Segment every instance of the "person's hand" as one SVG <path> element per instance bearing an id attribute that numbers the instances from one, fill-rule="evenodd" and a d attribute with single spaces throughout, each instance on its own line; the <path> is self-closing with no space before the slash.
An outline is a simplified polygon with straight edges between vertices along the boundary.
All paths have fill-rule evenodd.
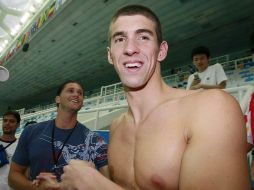
<path id="1" fill-rule="evenodd" d="M 201 80 L 198 75 L 194 75 L 194 78 L 191 85 L 190 89 L 192 90 L 196 90 L 202 88 L 201 81 Z"/>
<path id="2" fill-rule="evenodd" d="M 203 88 L 202 84 L 198 83 L 200 84 L 195 85 L 190 87 L 191 90 L 195 90 Z"/>
<path id="3" fill-rule="evenodd" d="M 39 188 L 37 189 L 44 190 L 60 190 L 60 186 L 56 179 L 56 176 L 51 173 L 45 173 L 43 172 L 41 173 L 37 176 L 35 180 L 33 180 L 33 185 L 37 186 Z"/>
<path id="4" fill-rule="evenodd" d="M 101 174 L 95 169 L 95 165 L 91 162 L 88 162 L 80 160 L 71 160 L 68 165 L 67 164 L 64 168 L 64 172 L 61 177 L 61 181 L 62 180 L 60 184 L 61 190 L 69 190 L 86 189 L 91 189 L 89 190 L 97 189 L 96 177 L 100 176 Z"/>
<path id="5" fill-rule="evenodd" d="M 200 84 L 201 80 L 199 77 L 194 77 L 193 81 L 191 85 L 191 86 L 195 86 L 199 84 Z"/>

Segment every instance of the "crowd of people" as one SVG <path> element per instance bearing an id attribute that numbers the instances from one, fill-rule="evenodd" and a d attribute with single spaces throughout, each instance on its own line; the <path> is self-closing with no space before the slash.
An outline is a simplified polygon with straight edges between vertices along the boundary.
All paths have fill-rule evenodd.
<path id="1" fill-rule="evenodd" d="M 109 25 L 108 38 L 109 43 L 107 49 L 108 61 L 116 71 L 122 83 L 129 107 L 127 112 L 114 119 L 110 128 L 110 139 L 109 144 L 105 143 L 102 137 L 87 128 L 77 120 L 77 114 L 83 105 L 84 97 L 84 89 L 79 82 L 70 80 L 59 86 L 56 94 L 57 114 L 54 120 L 32 124 L 26 127 L 17 142 L 15 135 L 16 130 L 20 122 L 20 115 L 14 111 L 7 111 L 3 117 L 3 134 L 0 138 L 1 147 L 1 157 L 5 154 L 6 161 L 0 169 L 1 182 L 0 189 L 8 189 L 7 180 L 10 187 L 16 190 L 86 190 L 90 189 L 117 190 L 196 190 L 200 189 L 213 190 L 224 190 L 228 189 L 241 190 L 251 190 L 251 183 L 248 168 L 246 148 L 246 134 L 244 118 L 238 102 L 230 95 L 224 91 L 220 90 L 226 87 L 227 78 L 220 64 L 209 65 L 210 52 L 208 48 L 201 46 L 193 49 L 191 56 L 197 71 L 189 76 L 187 90 L 174 88 L 167 85 L 162 78 L 160 63 L 166 58 L 168 51 L 168 44 L 163 38 L 161 26 L 159 19 L 152 10 L 141 5 L 128 5 L 118 10 L 113 16 Z"/>

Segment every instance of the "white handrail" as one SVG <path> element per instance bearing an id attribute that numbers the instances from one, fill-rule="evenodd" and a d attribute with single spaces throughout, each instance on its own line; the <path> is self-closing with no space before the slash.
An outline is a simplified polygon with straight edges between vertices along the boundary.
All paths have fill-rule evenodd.
<path id="1" fill-rule="evenodd" d="M 235 97 L 238 101 L 240 106 L 243 113 L 244 115 L 248 110 L 250 98 L 252 94 L 254 91 L 254 87 L 249 85 L 245 85 L 247 86 L 243 86 L 230 88 L 225 89 L 225 91 L 229 93 Z M 118 105 L 114 105 L 102 107 L 99 107 L 88 110 L 83 110 L 79 112 L 84 113 L 86 113 L 97 112 L 95 124 L 94 129 L 98 129 L 99 112 L 102 111 L 110 110 L 115 109 L 127 108 L 128 106 L 127 101 L 126 104 Z"/>

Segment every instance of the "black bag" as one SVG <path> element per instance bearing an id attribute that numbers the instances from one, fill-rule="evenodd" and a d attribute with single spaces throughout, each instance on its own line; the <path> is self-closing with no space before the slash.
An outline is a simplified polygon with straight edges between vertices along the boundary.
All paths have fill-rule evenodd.
<path id="1" fill-rule="evenodd" d="M 0 167 L 1 167 L 9 163 L 9 162 L 6 151 L 5 149 L 13 143 L 12 141 L 11 143 L 10 143 L 6 146 L 4 147 L 1 143 L 0 146 Z"/>

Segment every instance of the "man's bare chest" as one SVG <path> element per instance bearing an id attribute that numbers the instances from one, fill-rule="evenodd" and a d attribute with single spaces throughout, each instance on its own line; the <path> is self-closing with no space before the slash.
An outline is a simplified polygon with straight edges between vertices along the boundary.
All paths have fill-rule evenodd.
<path id="1" fill-rule="evenodd" d="M 178 187 L 181 160 L 186 144 L 183 135 L 183 131 L 166 129 L 159 126 L 157 128 L 147 127 L 132 134 L 129 131 L 116 133 L 109 148 L 109 164 L 114 180 L 120 183 L 127 183 L 131 184 L 142 189 L 173 189 Z"/>

